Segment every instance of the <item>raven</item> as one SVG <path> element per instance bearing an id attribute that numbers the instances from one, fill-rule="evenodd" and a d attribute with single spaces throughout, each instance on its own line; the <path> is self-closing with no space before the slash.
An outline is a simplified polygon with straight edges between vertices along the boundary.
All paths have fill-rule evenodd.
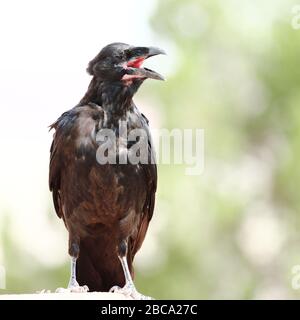
<path id="1" fill-rule="evenodd" d="M 122 43 L 112 43 L 103 48 L 95 58 L 88 65 L 87 71 L 92 77 L 88 90 L 78 105 L 63 114 L 49 128 L 55 130 L 50 151 L 49 186 L 52 193 L 54 205 L 58 217 L 62 218 L 69 234 L 69 253 L 71 257 L 71 276 L 67 290 L 72 292 L 103 291 L 121 292 L 136 299 L 146 298 L 136 290 L 133 281 L 133 259 L 143 242 L 153 214 L 157 181 L 157 170 L 155 162 L 155 156 L 147 119 L 134 104 L 132 98 L 145 79 L 150 78 L 163 81 L 163 77 L 156 72 L 141 66 L 144 60 L 152 56 L 165 53 L 156 47 L 137 47 Z M 124 123 L 128 134 L 138 128 L 145 133 L 147 161 L 131 162 L 129 156 L 132 148 L 143 140 L 140 136 L 134 141 L 125 141 L 121 134 L 120 121 Z M 115 157 L 109 158 L 110 151 L 115 151 Z M 102 137 L 107 130 L 113 134 Z M 142 150 L 136 150 L 135 155 L 139 155 Z M 120 161 L 125 156 L 126 164 Z M 103 154 L 99 151 L 104 150 Z"/>

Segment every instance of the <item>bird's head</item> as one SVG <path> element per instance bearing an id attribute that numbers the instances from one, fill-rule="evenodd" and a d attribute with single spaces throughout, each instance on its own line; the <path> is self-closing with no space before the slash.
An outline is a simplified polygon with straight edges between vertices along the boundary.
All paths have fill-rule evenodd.
<path id="1" fill-rule="evenodd" d="M 112 43 L 103 48 L 100 52 L 89 64 L 87 69 L 88 73 L 101 80 L 107 82 L 118 82 L 128 86 L 132 84 L 141 84 L 145 79 L 149 78 L 159 80 L 164 80 L 162 76 L 155 71 L 141 67 L 144 60 L 152 56 L 165 53 L 164 51 L 155 47 L 137 47 L 122 43 Z"/>

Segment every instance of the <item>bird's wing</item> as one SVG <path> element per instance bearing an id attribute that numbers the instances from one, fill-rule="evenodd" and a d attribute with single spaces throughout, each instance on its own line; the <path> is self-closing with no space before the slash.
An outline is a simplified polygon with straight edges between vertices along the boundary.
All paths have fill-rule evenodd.
<path id="1" fill-rule="evenodd" d="M 157 185 L 157 171 L 155 155 L 154 147 L 148 125 L 148 120 L 142 113 L 141 115 L 142 117 L 143 127 L 146 131 L 148 136 L 148 164 L 141 164 L 145 179 L 146 190 L 147 188 L 146 194 L 147 194 L 143 209 L 143 214 L 140 223 L 138 227 L 138 231 L 136 235 L 130 238 L 129 243 L 131 250 L 132 258 L 140 248 L 144 240 L 148 227 L 150 221 L 152 217 L 155 203 L 155 196 Z"/>
<path id="2" fill-rule="evenodd" d="M 88 105 L 81 106 L 77 106 L 70 110 L 62 114 L 60 118 L 49 127 L 55 129 L 53 140 L 50 151 L 49 183 L 49 187 L 52 192 L 54 205 L 57 215 L 66 219 L 72 214 L 72 209 L 86 197 L 81 189 L 80 195 L 77 192 L 76 201 L 69 196 L 73 187 L 76 188 L 75 184 L 65 178 L 64 175 L 71 170 L 77 170 L 75 158 L 82 156 L 82 149 L 80 144 L 77 148 L 76 144 L 79 137 L 84 141 L 84 149 L 87 156 L 89 151 L 92 155 L 91 158 L 96 161 L 95 152 L 96 154 L 96 143 L 93 135 L 100 121 L 103 117 L 103 109 L 98 105 L 89 103 Z M 64 213 L 62 206 L 62 200 L 64 203 Z M 68 179 L 73 178 L 69 174 Z"/>
<path id="3" fill-rule="evenodd" d="M 77 115 L 75 109 L 71 109 L 60 116 L 57 121 L 50 125 L 50 130 L 55 128 L 55 132 L 53 136 L 53 141 L 50 150 L 50 155 L 49 178 L 49 187 L 52 192 L 53 199 L 54 205 L 57 215 L 61 218 L 63 216 L 60 193 L 61 175 L 64 165 L 63 156 L 65 156 L 65 151 L 66 138 L 71 134 L 73 125 L 76 119 Z"/>

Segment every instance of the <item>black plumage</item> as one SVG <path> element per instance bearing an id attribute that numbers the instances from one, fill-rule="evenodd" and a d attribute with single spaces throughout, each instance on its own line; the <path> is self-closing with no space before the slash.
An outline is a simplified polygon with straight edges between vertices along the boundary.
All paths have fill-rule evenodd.
<path id="1" fill-rule="evenodd" d="M 157 175 L 153 146 L 147 120 L 139 111 L 133 102 L 132 97 L 146 78 L 163 79 L 160 75 L 151 70 L 140 67 L 143 60 L 149 57 L 164 52 L 154 47 L 134 47 L 119 42 L 107 46 L 90 62 L 87 71 L 93 76 L 87 92 L 78 105 L 65 113 L 51 126 L 55 131 L 51 149 L 49 180 L 49 185 L 52 192 L 54 205 L 57 215 L 62 218 L 69 233 L 69 251 L 73 264 L 69 288 L 87 285 L 91 291 L 107 291 L 113 286 L 126 287 L 125 293 L 138 297 L 130 276 L 133 276 L 133 258 L 143 243 L 154 209 Z M 111 129 L 116 135 L 119 146 L 119 120 L 125 121 L 128 133 L 135 128 L 143 129 L 147 136 L 148 154 L 148 163 L 129 164 L 100 164 L 96 157 L 99 146 L 97 135 L 102 129 Z M 126 274 L 127 262 L 130 274 Z M 77 281 L 75 275 L 75 265 L 76 269 Z"/>

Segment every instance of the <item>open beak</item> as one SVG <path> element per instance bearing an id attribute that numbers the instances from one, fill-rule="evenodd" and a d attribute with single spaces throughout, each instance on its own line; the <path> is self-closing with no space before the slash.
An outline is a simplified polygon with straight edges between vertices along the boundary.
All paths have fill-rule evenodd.
<path id="1" fill-rule="evenodd" d="M 126 72 L 122 79 L 123 80 L 130 80 L 140 78 L 145 78 L 143 79 L 149 78 L 159 80 L 164 80 L 163 76 L 156 72 L 150 69 L 141 67 L 144 60 L 150 57 L 161 54 L 167 54 L 162 50 L 155 47 L 134 47 L 128 51 L 128 59 L 125 64 L 125 68 Z"/>

